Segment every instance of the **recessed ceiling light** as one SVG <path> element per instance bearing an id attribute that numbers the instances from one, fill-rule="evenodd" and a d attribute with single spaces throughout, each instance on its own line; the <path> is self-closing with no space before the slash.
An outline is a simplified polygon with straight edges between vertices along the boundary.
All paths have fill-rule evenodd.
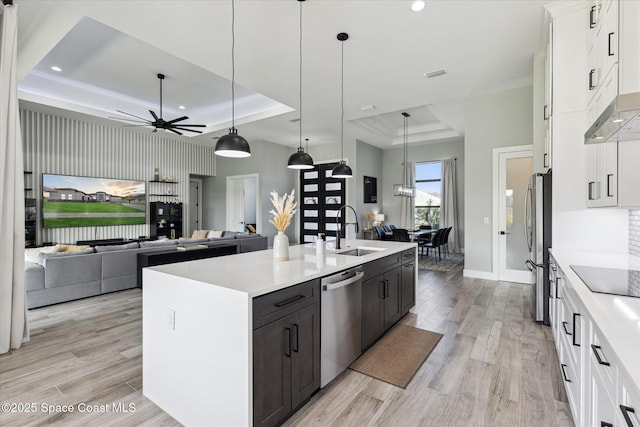
<path id="1" fill-rule="evenodd" d="M 364 111 L 373 110 L 377 108 L 375 105 L 371 104 L 372 105 L 367 105 L 359 108 L 361 109 L 359 110 Z"/>
<path id="2" fill-rule="evenodd" d="M 179 105 L 178 108 L 182 110 L 184 110 L 187 108 L 183 105 Z"/>
<path id="3" fill-rule="evenodd" d="M 58 72 L 60 72 L 63 70 L 58 66 L 53 66 L 52 65 L 51 70 Z"/>
<path id="4" fill-rule="evenodd" d="M 602 136 L 594 136 L 593 138 L 596 140 L 601 140 L 605 138 Z"/>
<path id="5" fill-rule="evenodd" d="M 428 78 L 431 78 L 441 76 L 447 74 L 447 71 L 444 69 L 426 73 L 423 74 Z"/>
<path id="6" fill-rule="evenodd" d="M 418 1 L 414 1 L 411 6 L 411 10 L 415 12 L 418 12 L 424 9 L 425 5 L 425 2 L 420 0 L 416 0 Z"/>
<path id="7" fill-rule="evenodd" d="M 615 119 L 610 122 L 612 123 L 619 123 L 625 121 L 622 119 Z"/>

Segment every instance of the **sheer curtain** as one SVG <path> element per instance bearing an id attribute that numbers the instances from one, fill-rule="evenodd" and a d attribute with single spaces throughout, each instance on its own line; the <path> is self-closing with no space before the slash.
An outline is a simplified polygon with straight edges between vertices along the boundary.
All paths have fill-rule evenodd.
<path id="1" fill-rule="evenodd" d="M 408 230 L 412 230 L 415 228 L 414 209 L 414 205 L 415 197 L 409 197 L 401 196 L 401 216 L 399 228 L 404 228 Z M 407 174 L 408 184 L 413 187 L 415 187 L 415 164 L 412 162 L 407 162 L 406 169 L 407 167 Z"/>
<path id="2" fill-rule="evenodd" d="M 456 165 L 456 159 L 446 159 L 442 161 L 442 190 L 441 213 L 440 228 L 453 227 L 449 236 L 449 246 L 451 252 L 459 252 L 460 248 L 459 241 L 459 232 L 457 217 L 458 219 L 457 194 Z"/>
<path id="3" fill-rule="evenodd" d="M 24 184 L 22 149 L 17 92 L 17 8 L 4 0 L 1 11 L 0 68 L 0 191 L 2 195 L 0 199 L 0 260 L 0 354 L 19 348 L 24 340 L 28 340 L 28 328 L 26 322 L 26 298 L 24 280 Z"/>

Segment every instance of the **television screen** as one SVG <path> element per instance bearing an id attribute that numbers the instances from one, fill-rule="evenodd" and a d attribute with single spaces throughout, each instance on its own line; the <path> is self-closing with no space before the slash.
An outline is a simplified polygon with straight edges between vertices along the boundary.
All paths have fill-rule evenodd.
<path id="1" fill-rule="evenodd" d="M 146 212 L 145 181 L 101 178 L 64 175 L 42 174 L 42 197 L 43 227 L 48 228 L 145 224 Z"/>

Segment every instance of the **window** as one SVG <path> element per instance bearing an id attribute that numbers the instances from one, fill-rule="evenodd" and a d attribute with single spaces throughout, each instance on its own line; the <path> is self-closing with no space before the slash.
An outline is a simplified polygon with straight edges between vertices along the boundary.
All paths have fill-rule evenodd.
<path id="1" fill-rule="evenodd" d="M 423 225 L 429 225 L 433 228 L 439 228 L 440 222 L 441 192 L 441 161 L 432 162 L 416 163 L 415 170 L 415 183 L 416 187 L 415 208 L 415 227 L 416 229 Z"/>

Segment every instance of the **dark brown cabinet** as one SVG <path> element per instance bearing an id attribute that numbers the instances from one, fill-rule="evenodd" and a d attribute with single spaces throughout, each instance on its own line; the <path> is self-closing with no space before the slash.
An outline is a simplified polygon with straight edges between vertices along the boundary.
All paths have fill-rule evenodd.
<path id="1" fill-rule="evenodd" d="M 401 288 L 401 268 L 397 267 L 387 272 L 364 281 L 362 292 L 363 296 L 362 311 L 362 349 L 363 351 L 375 342 L 379 337 L 402 317 L 400 292 Z"/>
<path id="2" fill-rule="evenodd" d="M 253 426 L 270 426 L 279 425 L 306 401 L 320 387 L 320 325 L 319 280 L 314 280 L 254 299 L 253 364 Z"/>
<path id="3" fill-rule="evenodd" d="M 415 305 L 415 250 L 404 251 L 403 254 L 401 280 L 401 304 L 402 316 L 408 313 L 411 308 Z"/>

